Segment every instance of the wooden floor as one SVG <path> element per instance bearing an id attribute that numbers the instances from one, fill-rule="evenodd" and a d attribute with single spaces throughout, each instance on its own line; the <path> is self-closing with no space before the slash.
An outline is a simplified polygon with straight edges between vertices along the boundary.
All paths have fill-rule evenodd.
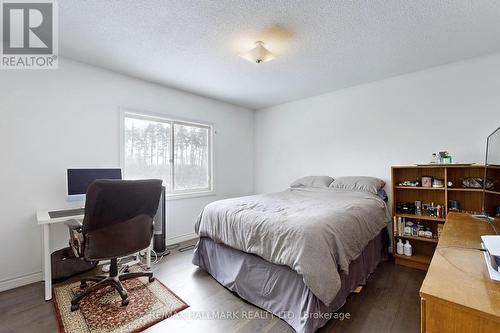
<path id="1" fill-rule="evenodd" d="M 182 253 L 175 250 L 154 267 L 155 275 L 159 279 L 191 306 L 175 316 L 161 322 L 148 329 L 147 332 L 226 332 L 294 332 L 285 322 L 275 317 L 271 317 L 263 311 L 239 298 L 217 283 L 210 275 L 191 264 L 192 250 Z M 350 318 L 342 321 L 331 321 L 319 332 L 419 332 L 420 309 L 418 291 L 425 275 L 422 271 L 394 265 L 391 261 L 380 265 L 360 294 L 351 294 L 346 305 L 338 312 L 349 313 Z M 43 302 L 43 283 L 37 283 L 0 293 L 0 333 L 39 332 L 56 332 L 56 321 L 51 302 Z M 207 318 L 214 311 L 235 313 L 241 318 L 243 313 L 247 313 L 247 317 L 259 314 L 259 319 L 242 319 L 226 320 Z"/>

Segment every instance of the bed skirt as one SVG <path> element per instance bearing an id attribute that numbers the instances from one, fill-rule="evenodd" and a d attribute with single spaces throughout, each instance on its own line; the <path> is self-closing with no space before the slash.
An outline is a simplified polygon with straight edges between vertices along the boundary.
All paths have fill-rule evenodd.
<path id="1" fill-rule="evenodd" d="M 225 287 L 236 293 L 245 300 L 279 317 L 285 321 L 298 332 L 311 333 L 324 326 L 345 303 L 348 295 L 359 285 L 364 285 L 370 275 L 381 261 L 387 259 L 388 238 L 387 229 L 384 229 L 367 245 L 359 257 L 349 265 L 349 275 L 341 274 L 341 288 L 333 302 L 328 307 L 316 297 L 303 282 L 302 276 L 286 266 L 273 264 L 255 255 L 236 250 L 223 244 L 216 243 L 209 238 L 200 238 L 194 253 L 193 263 L 206 271 Z"/>

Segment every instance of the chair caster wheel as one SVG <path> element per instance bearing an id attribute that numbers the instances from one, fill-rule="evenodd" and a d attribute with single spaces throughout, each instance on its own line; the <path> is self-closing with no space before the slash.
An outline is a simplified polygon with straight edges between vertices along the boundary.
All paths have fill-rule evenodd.
<path id="1" fill-rule="evenodd" d="M 121 303 L 122 305 L 123 306 L 127 306 L 129 303 L 129 299 L 128 298 L 124 300 L 123 299 Z"/>
<path id="2" fill-rule="evenodd" d="M 71 312 L 73 312 L 79 309 L 79 305 L 78 303 L 76 304 L 72 304 L 71 307 Z"/>
<path id="3" fill-rule="evenodd" d="M 87 288 L 87 286 L 88 286 L 86 282 L 81 282 L 80 285 L 81 286 L 78 288 L 83 289 Z"/>
<path id="4" fill-rule="evenodd" d="M 148 281 L 150 282 L 150 283 L 155 281 L 155 277 L 149 277 Z"/>

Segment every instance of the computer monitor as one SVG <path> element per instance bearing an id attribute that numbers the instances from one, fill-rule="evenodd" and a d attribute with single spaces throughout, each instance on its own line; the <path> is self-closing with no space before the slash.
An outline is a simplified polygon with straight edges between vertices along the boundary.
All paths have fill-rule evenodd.
<path id="1" fill-rule="evenodd" d="M 80 200 L 84 200 L 87 189 L 92 182 L 98 179 L 122 179 L 121 169 L 117 168 L 113 168 L 105 169 L 67 169 L 67 194 L 70 201 Z"/>

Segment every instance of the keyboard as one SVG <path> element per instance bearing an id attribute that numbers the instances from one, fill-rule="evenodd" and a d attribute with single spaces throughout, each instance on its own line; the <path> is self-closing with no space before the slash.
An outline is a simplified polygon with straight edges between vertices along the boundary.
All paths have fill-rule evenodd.
<path id="1" fill-rule="evenodd" d="M 77 208 L 77 209 L 73 209 L 63 210 L 52 211 L 48 212 L 50 218 L 56 218 L 69 217 L 73 216 L 84 215 L 85 208 Z"/>

